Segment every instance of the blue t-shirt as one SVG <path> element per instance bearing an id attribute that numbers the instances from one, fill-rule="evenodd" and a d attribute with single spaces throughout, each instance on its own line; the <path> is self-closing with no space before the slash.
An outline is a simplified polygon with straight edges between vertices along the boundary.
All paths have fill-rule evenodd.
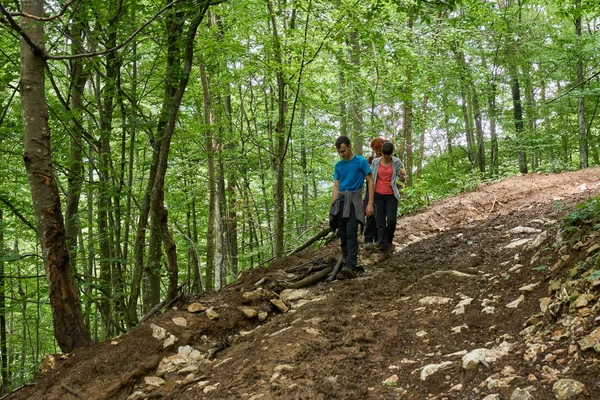
<path id="1" fill-rule="evenodd" d="M 351 160 L 347 161 L 342 159 L 335 164 L 333 179 L 339 181 L 339 192 L 346 191 L 352 191 L 361 190 L 365 179 L 365 176 L 371 173 L 371 170 L 366 159 L 364 157 L 355 154 Z"/>

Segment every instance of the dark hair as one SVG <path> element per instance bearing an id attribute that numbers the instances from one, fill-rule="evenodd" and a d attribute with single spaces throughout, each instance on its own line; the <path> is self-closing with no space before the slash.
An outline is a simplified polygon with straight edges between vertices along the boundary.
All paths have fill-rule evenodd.
<path id="1" fill-rule="evenodd" d="M 346 136 L 339 136 L 336 140 L 335 145 L 336 149 L 339 149 L 343 143 L 344 144 L 349 147 L 351 144 L 350 139 Z"/>
<path id="2" fill-rule="evenodd" d="M 387 155 L 391 155 L 392 154 L 394 150 L 394 146 L 390 141 L 386 141 L 385 144 L 384 142 L 381 149 L 383 154 Z"/>

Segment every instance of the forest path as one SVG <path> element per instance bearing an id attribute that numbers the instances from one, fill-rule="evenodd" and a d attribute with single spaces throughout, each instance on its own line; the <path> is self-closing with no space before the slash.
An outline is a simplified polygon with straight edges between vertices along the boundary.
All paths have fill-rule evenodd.
<path id="1" fill-rule="evenodd" d="M 423 212 L 399 219 L 397 252 L 381 263 L 370 251 L 361 248 L 361 262 L 367 269 L 358 279 L 319 284 L 303 289 L 282 291 L 285 281 L 298 277 L 301 267 L 321 268 L 332 264 L 339 250 L 335 243 L 274 262 L 268 269 L 247 271 L 238 282 L 220 291 L 183 299 L 173 308 L 119 338 L 77 351 L 38 377 L 34 385 L 13 393 L 8 399 L 88 399 L 335 399 L 566 399 L 600 398 L 597 376 L 598 360 L 594 345 L 600 351 L 598 288 L 600 279 L 584 279 L 596 266 L 597 256 L 593 231 L 570 241 L 558 232 L 558 222 L 573 205 L 599 192 L 600 168 L 552 175 L 535 174 L 510 178 L 436 203 Z M 189 309 L 200 304 L 209 311 Z"/>

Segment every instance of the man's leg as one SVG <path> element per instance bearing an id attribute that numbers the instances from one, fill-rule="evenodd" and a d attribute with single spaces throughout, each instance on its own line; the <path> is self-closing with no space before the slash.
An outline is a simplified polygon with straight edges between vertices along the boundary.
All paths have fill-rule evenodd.
<path id="1" fill-rule="evenodd" d="M 346 219 L 346 247 L 347 253 L 346 262 L 346 266 L 354 270 L 356 269 L 358 256 L 358 236 L 357 232 L 358 228 L 358 221 L 355 214 L 354 206 L 352 204 L 350 212 L 350 218 Z"/>
<path id="2" fill-rule="evenodd" d="M 338 220 L 338 235 L 340 238 L 340 245 L 343 255 L 343 262 L 346 262 L 347 256 L 347 225 L 348 219 L 342 218 L 343 212 L 341 208 L 337 216 Z"/>

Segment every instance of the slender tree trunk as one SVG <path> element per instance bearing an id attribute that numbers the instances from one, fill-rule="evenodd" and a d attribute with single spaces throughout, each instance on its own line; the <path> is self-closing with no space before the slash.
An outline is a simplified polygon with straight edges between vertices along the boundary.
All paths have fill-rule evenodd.
<path id="1" fill-rule="evenodd" d="M 513 113 L 518 151 L 518 157 L 519 169 L 521 173 L 525 174 L 528 172 L 527 165 L 526 151 L 524 149 L 525 144 L 524 132 L 523 116 L 520 91 L 517 68 L 512 63 L 509 67 L 509 72 L 511 80 L 511 87 L 513 106 Z"/>
<path id="2" fill-rule="evenodd" d="M 31 191 L 38 232 L 48 279 L 49 294 L 53 317 L 54 335 L 62 351 L 68 352 L 89 342 L 89 334 L 84 324 L 77 290 L 73 281 L 66 236 L 57 183 L 54 176 L 50 144 L 50 134 L 44 84 L 45 62 L 41 55 L 33 51 L 23 38 L 21 41 L 20 52 L 21 56 L 20 63 L 21 69 L 20 82 L 24 128 L 24 159 Z M 43 48 L 44 42 L 44 24 L 22 16 L 21 28 L 32 40 Z M 27 14 L 37 16 L 44 16 L 44 0 L 33 0 L 23 3 L 22 11 Z"/>
<path id="3" fill-rule="evenodd" d="M 72 117 L 72 133 L 70 137 L 70 143 L 69 166 L 67 172 L 68 187 L 65 210 L 65 229 L 72 265 L 77 266 L 77 240 L 80 229 L 79 206 L 84 174 L 82 158 L 83 134 L 83 121 L 82 117 L 83 107 L 83 96 L 87 75 L 84 71 L 82 58 L 71 60 L 71 81 L 70 106 Z M 86 18 L 84 14 L 85 7 L 77 7 L 75 11 L 70 29 L 70 36 L 72 40 L 71 53 L 77 54 L 82 52 L 83 46 L 85 23 Z"/>
<path id="4" fill-rule="evenodd" d="M 473 115 L 475 123 L 476 138 L 477 144 L 477 154 L 476 158 L 480 173 L 485 173 L 486 164 L 485 155 L 485 151 L 484 134 L 482 125 L 482 121 L 478 97 L 475 87 L 472 87 L 472 101 Z"/>
<path id="5" fill-rule="evenodd" d="M 349 61 L 354 66 L 354 81 L 352 84 L 352 99 L 350 105 L 350 110 L 352 122 L 352 141 L 353 149 L 356 154 L 363 155 L 363 117 L 362 110 L 363 106 L 362 101 L 362 92 L 358 80 L 360 79 L 361 57 L 361 52 L 360 35 L 358 31 L 352 31 L 348 36 L 348 41 L 350 46 Z"/>
<path id="6" fill-rule="evenodd" d="M 490 82 L 488 84 L 487 96 L 488 102 L 488 117 L 490 125 L 490 172 L 492 176 L 498 175 L 498 139 L 496 129 L 496 88 L 495 77 L 492 77 Z"/>
<path id="7" fill-rule="evenodd" d="M 582 53 L 581 41 L 582 31 L 581 4 L 581 0 L 576 0 L 575 5 L 578 12 L 575 21 L 576 45 L 578 58 L 577 65 L 577 82 L 580 86 L 579 88 L 578 107 L 579 146 L 580 168 L 588 168 L 588 143 L 586 122 L 585 113 L 584 69 L 584 67 L 581 53 Z"/>
<path id="8" fill-rule="evenodd" d="M 1 393 L 6 392 L 10 385 L 8 370 L 7 343 L 6 318 L 6 307 L 5 284 L 5 265 L 2 259 L 6 253 L 5 248 L 6 250 L 4 235 L 4 223 L 2 209 L 0 209 L 0 338 L 1 366 L 2 388 Z"/>
<path id="9" fill-rule="evenodd" d="M 206 241 L 206 250 L 205 285 L 206 289 L 211 289 L 215 287 L 214 280 L 215 274 L 216 236 L 215 238 L 217 208 L 215 158 L 213 143 L 213 134 L 214 124 L 212 112 L 212 104 L 208 79 L 206 72 L 205 66 L 202 62 L 200 65 L 200 75 L 202 87 L 203 99 L 203 118 L 205 134 L 204 142 L 207 159 L 208 177 L 209 201 Z"/>

